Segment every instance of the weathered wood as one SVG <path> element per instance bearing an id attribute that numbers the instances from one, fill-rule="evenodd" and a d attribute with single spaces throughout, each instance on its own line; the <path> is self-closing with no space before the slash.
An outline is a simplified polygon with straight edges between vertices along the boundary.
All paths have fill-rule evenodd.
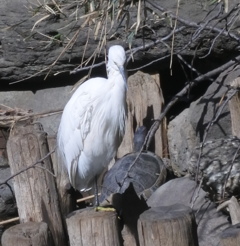
<path id="1" fill-rule="evenodd" d="M 128 82 L 127 100 L 128 108 L 128 116 L 126 124 L 126 132 L 123 141 L 118 150 L 117 156 L 121 157 L 124 155 L 133 151 L 133 140 L 134 132 L 139 126 L 143 125 L 149 128 L 153 124 L 152 120 L 158 117 L 161 111 L 164 100 L 161 90 L 160 83 L 159 74 L 151 75 L 144 73 L 139 71 L 135 74 L 129 77 Z M 163 140 L 162 136 L 163 132 L 160 126 L 155 135 L 153 152 L 162 157 L 164 148 L 163 144 Z"/>
<path id="2" fill-rule="evenodd" d="M 119 223 L 116 212 L 110 211 L 96 211 L 92 208 L 88 208 L 86 209 L 78 210 L 72 213 L 68 216 L 66 220 L 67 224 L 70 243 L 70 246 L 91 246 L 95 245 L 102 246 L 118 246 L 122 245 L 121 240 L 118 223 Z"/>
<path id="3" fill-rule="evenodd" d="M 229 101 L 229 106 L 231 118 L 232 128 L 232 132 L 233 136 L 240 138 L 240 102 L 240 92 L 237 92 L 235 96 Z M 240 77 L 238 77 L 231 83 L 229 84 L 235 88 L 239 88 L 240 86 Z"/>
<path id="4" fill-rule="evenodd" d="M 180 204 L 176 204 L 171 206 L 152 208 L 146 211 L 140 215 L 138 222 L 138 232 L 139 236 L 140 246 L 176 246 L 174 245 L 183 246 L 198 246 L 197 235 L 197 230 L 192 210 L 188 207 Z"/>
<path id="5" fill-rule="evenodd" d="M 125 225 L 124 224 L 123 230 L 122 228 L 121 234 L 123 238 L 123 245 L 126 246 L 137 246 L 139 245 L 137 240 L 136 239 L 136 235 L 134 235 L 134 232 L 130 230 L 130 228 Z"/>
<path id="6" fill-rule="evenodd" d="M 139 246 L 139 241 L 137 225 L 138 219 L 140 215 L 141 214 L 150 207 L 147 206 L 147 205 L 145 200 L 141 197 L 140 199 L 138 195 L 137 195 L 132 183 L 130 183 L 129 187 L 125 190 L 123 194 L 117 193 L 111 195 L 108 199 L 114 208 L 118 211 L 120 211 L 122 222 L 123 220 L 123 229 L 121 232 L 123 240 L 123 245 L 126 246 Z"/>
<path id="7" fill-rule="evenodd" d="M 2 242 L 2 246 L 52 246 L 53 244 L 51 234 L 46 223 L 44 222 L 28 222 L 26 223 L 25 223 L 13 226 L 6 230 L 3 234 L 1 244 Z"/>
<path id="8" fill-rule="evenodd" d="M 52 172 L 51 159 L 49 156 L 36 166 L 18 175 L 14 179 L 14 187 L 18 209 L 21 224 L 22 223 L 32 221 L 37 222 L 41 222 L 43 221 L 47 223 L 52 234 L 55 246 L 66 245 L 58 200 L 58 197 L 55 185 L 55 181 Z M 48 154 L 48 147 L 45 133 L 39 124 L 29 124 L 25 123 L 17 123 L 11 132 L 7 145 L 7 150 L 12 174 L 14 174 L 21 170 L 30 166 Z"/>
<path id="9" fill-rule="evenodd" d="M 240 223 L 229 227 L 223 231 L 220 237 L 220 246 L 236 246 L 240 245 Z"/>
<path id="10" fill-rule="evenodd" d="M 228 207 L 229 212 L 232 224 L 232 225 L 239 224 L 240 222 L 240 206 L 236 197 L 232 196 L 231 199 L 228 200 L 224 202 L 217 207 L 217 211 L 219 211 L 227 207 Z"/>
<path id="11" fill-rule="evenodd" d="M 108 45 L 122 43 L 127 47 L 131 44 L 133 48 L 140 46 L 147 47 L 148 43 L 153 44 L 151 49 L 147 48 L 140 52 L 132 54 L 137 64 L 162 58 L 171 52 L 172 42 L 172 21 L 168 20 L 175 20 L 176 8 L 178 9 L 178 16 L 184 19 L 183 23 L 176 22 L 178 27 L 185 25 L 184 32 L 177 29 L 174 35 L 174 52 L 184 57 L 206 56 L 211 49 L 211 56 L 223 57 L 228 60 L 228 54 L 237 53 L 238 39 L 230 38 L 234 32 L 237 36 L 238 26 L 236 1 L 229 1 L 229 14 L 219 11 L 218 7 L 203 1 L 183 1 L 178 8 L 178 0 L 154 0 L 148 1 L 138 9 L 138 4 L 129 5 L 132 1 L 124 1 L 122 14 L 106 17 L 103 11 L 109 9 L 102 0 L 103 9 L 93 15 L 96 6 L 90 6 L 87 0 L 84 8 L 79 2 L 73 3 L 69 7 L 65 4 L 59 5 L 54 0 L 50 7 L 57 18 L 41 18 L 49 15 L 49 10 L 41 7 L 40 1 L 36 0 L 29 1 L 25 0 L 12 0 L 10 1 L 1 1 L 0 10 L 1 21 L 0 23 L 1 49 L 0 71 L 1 83 L 5 81 L 10 82 L 29 77 L 37 73 L 37 78 L 50 74 L 60 84 L 66 77 L 66 73 L 61 77 L 61 72 L 70 70 L 79 65 L 82 58 L 89 59 L 94 53 L 99 51 L 99 45 L 105 44 L 104 27 L 108 25 L 106 39 Z M 222 21 L 217 21 L 209 24 L 212 28 L 201 26 L 202 21 L 208 21 L 216 15 L 219 19 L 226 18 L 226 24 Z M 132 32 L 132 25 L 139 22 L 139 9 L 141 14 L 138 31 L 130 41 L 129 36 Z M 165 60 L 154 69 L 158 70 L 169 68 L 169 61 Z M 200 29 L 201 34 L 192 39 L 192 34 Z M 33 16 L 29 9 L 37 9 L 38 14 Z M 104 21 L 99 27 L 99 18 L 103 13 Z M 201 62 L 201 67 L 206 66 L 212 68 L 208 62 Z M 110 26 L 115 18 L 120 16 L 111 30 Z M 160 25 L 151 20 L 161 18 Z M 61 38 L 50 39 L 49 35 L 56 35 Z M 37 80 L 34 76 L 29 82 L 35 84 Z M 200 42 L 205 35 L 209 42 Z M 143 25 L 148 26 L 149 32 L 142 29 Z M 199 49 L 188 48 L 190 43 Z M 164 44 L 157 37 L 165 37 Z M 215 64 L 222 59 L 214 59 Z M 122 38 L 115 39 L 119 34 Z M 207 14 L 210 19 L 205 19 Z M 220 1 L 214 1 L 216 5 Z M 210 31 L 215 28 L 219 30 Z M 143 20 L 145 15 L 147 19 Z M 50 67 L 51 63 L 55 65 Z M 58 77 L 53 75 L 57 73 Z M 115 10 L 120 13 L 119 9 Z M 68 79 L 72 81 L 72 77 Z"/>
<path id="12" fill-rule="evenodd" d="M 76 203 L 76 202 L 71 191 L 71 185 L 69 181 L 67 170 L 65 169 L 63 165 L 62 160 L 59 155 L 57 148 L 56 151 L 51 154 L 51 156 L 53 167 L 54 173 L 56 176 L 56 181 L 57 189 L 59 197 L 60 204 L 62 216 L 64 217 L 74 210 Z M 48 137 L 48 141 L 49 149 L 50 152 L 56 148 L 56 137 L 52 136 Z"/>

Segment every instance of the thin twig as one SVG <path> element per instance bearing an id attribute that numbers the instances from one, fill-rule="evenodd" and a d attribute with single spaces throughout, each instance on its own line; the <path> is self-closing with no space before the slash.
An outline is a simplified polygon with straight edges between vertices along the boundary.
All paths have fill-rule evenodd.
<path id="1" fill-rule="evenodd" d="M 19 217 L 14 217 L 16 218 L 7 219 L 9 220 L 0 221 L 0 226 L 3 225 L 4 225 L 15 222 L 19 221 Z"/>
<path id="2" fill-rule="evenodd" d="M 53 150 L 48 153 L 42 158 L 37 161 L 31 165 L 23 169 L 22 169 L 16 173 L 12 175 L 6 179 L 2 182 L 1 181 L 0 186 L 6 184 L 12 179 L 18 175 L 30 169 L 35 167 L 37 164 L 44 163 L 44 160 L 50 156 L 51 154 L 55 152 L 56 148 L 56 146 Z"/>
<path id="3" fill-rule="evenodd" d="M 172 74 L 172 69 L 173 59 L 174 49 L 175 35 L 172 36 L 171 49 L 170 64 L 170 69 Z M 176 15 L 178 18 L 179 10 L 180 0 L 177 0 L 177 4 Z M 175 31 L 177 28 L 177 19 L 176 17 L 173 29 Z"/>
<path id="4" fill-rule="evenodd" d="M 200 161 L 202 156 L 204 144 L 207 138 L 207 136 L 209 132 L 210 128 L 219 118 L 222 112 L 226 105 L 231 99 L 239 90 L 236 88 L 231 87 L 231 88 L 227 89 L 229 90 L 226 96 L 224 103 L 221 103 L 221 104 L 216 112 L 213 116 L 213 118 L 208 124 L 205 130 L 205 131 L 202 142 L 200 145 L 200 149 L 197 162 L 197 168 L 196 175 L 195 179 L 197 183 L 198 182 L 198 178 L 200 165 Z"/>
<path id="5" fill-rule="evenodd" d="M 196 164 L 197 167 L 195 181 L 198 182 L 199 171 L 200 167 L 200 162 L 203 152 L 204 145 L 206 141 L 207 137 L 209 131 L 211 126 L 218 120 L 222 112 L 226 105 L 231 99 L 239 90 L 238 88 L 233 87 L 229 87 L 228 90 L 229 90 L 226 96 L 226 99 L 223 104 L 222 102 L 221 104 L 216 112 L 213 116 L 213 118 L 208 124 L 205 130 L 202 142 L 200 143 L 200 147 Z M 202 185 L 203 177 L 202 177 L 200 182 L 198 186 L 198 191 L 196 195 L 197 196 L 201 186 Z M 225 186 L 231 171 L 232 166 L 231 167 L 225 182 Z M 237 153 L 239 149 L 236 152 L 232 161 L 232 165 L 236 157 Z M 193 200 L 192 204 L 192 208 L 193 207 L 196 200 Z M 225 193 L 225 189 L 224 187 L 224 191 L 223 195 Z M 194 195 L 196 190 L 196 188 L 194 191 Z M 240 149 L 240 146 L 239 147 Z"/>
<path id="6" fill-rule="evenodd" d="M 95 198 L 95 195 L 91 195 L 84 197 L 77 200 L 75 201 L 78 203 L 88 200 Z M 98 196 L 102 195 L 100 194 L 102 193 L 98 193 Z"/>
<path id="7" fill-rule="evenodd" d="M 167 12 L 170 17 L 175 20 L 176 19 L 183 24 L 191 27 L 198 28 L 204 26 L 205 29 L 218 33 L 223 32 L 222 33 L 222 34 L 227 37 L 230 37 L 239 42 L 240 38 L 234 34 L 227 31 L 224 31 L 222 32 L 222 29 L 215 27 L 209 26 L 205 26 L 205 24 L 197 24 L 196 22 L 184 20 L 185 19 L 176 16 L 170 12 L 169 11 Z M 146 0 L 146 2 L 147 2 L 155 8 L 161 11 L 162 12 L 166 12 L 166 9 L 160 6 L 149 0 Z"/>
<path id="8" fill-rule="evenodd" d="M 17 122 L 18 121 L 24 121 L 30 119 L 37 119 L 51 116 L 62 113 L 63 110 L 61 109 L 55 110 L 51 110 L 46 112 L 36 113 L 32 113 L 24 112 L 20 111 L 19 114 L 21 115 L 14 115 L 14 108 L 12 111 L 13 115 L 7 115 L 2 113 L 0 116 L 0 126 L 8 126 L 8 127 L 12 126 L 12 124 Z M 7 111 L 2 111 L 6 113 L 9 111 L 5 110 Z M 19 111 L 15 112 L 18 113 L 18 112 Z"/>
<path id="9" fill-rule="evenodd" d="M 58 176 L 56 175 L 48 169 L 44 167 L 40 166 L 36 166 L 38 165 L 34 166 L 34 168 L 39 168 L 46 171 L 54 177 L 56 178 Z"/>
<path id="10" fill-rule="evenodd" d="M 8 219 L 6 220 L 0 221 L 0 226 L 3 225 L 4 225 L 15 222 L 19 221 L 20 218 L 19 217 L 15 217 L 15 218 Z M 89 196 L 76 200 L 77 203 L 83 202 L 87 200 L 93 199 L 95 196 L 93 195 L 89 195 Z M 101 194 L 102 193 L 97 194 L 100 196 Z"/>
<path id="11" fill-rule="evenodd" d="M 237 158 L 237 155 L 240 149 L 240 143 L 232 159 L 229 171 L 228 172 L 225 180 L 224 185 L 222 192 L 222 198 L 224 198 L 224 196 L 226 189 L 227 182 L 230 176 L 233 166 L 234 163 L 236 158 Z"/>
<path id="12" fill-rule="evenodd" d="M 171 101 L 167 104 L 163 111 L 160 115 L 155 121 L 152 125 L 145 139 L 145 141 L 144 146 L 145 144 L 147 149 L 148 149 L 151 141 L 156 132 L 160 125 L 163 119 L 169 111 L 176 103 L 183 96 L 191 89 L 199 83 L 210 78 L 219 74 L 227 69 L 231 66 L 239 62 L 240 62 L 240 55 L 219 67 L 204 74 L 196 78 L 192 81 L 179 92 L 175 95 Z"/>
<path id="13" fill-rule="evenodd" d="M 192 210 L 194 207 L 194 205 L 199 196 L 201 186 L 203 181 L 203 176 L 198 186 L 197 192 L 195 192 L 196 190 L 195 188 L 192 196 L 191 207 Z"/>
<path id="14" fill-rule="evenodd" d="M 186 27 L 183 26 L 174 30 L 166 36 L 160 39 L 158 39 L 154 41 L 144 45 L 133 48 L 131 50 L 126 51 L 126 55 L 128 55 L 127 62 L 128 63 L 131 59 L 132 55 L 133 55 L 138 52 L 141 51 L 148 49 L 158 44 L 168 40 L 175 34 L 185 29 Z M 90 66 L 81 67 L 81 68 L 78 67 L 71 71 L 70 70 L 70 74 L 76 74 L 76 73 L 91 69 L 96 68 L 105 64 L 105 60 L 101 62 Z M 128 71 L 134 71 L 139 70 L 152 64 L 166 58 L 170 56 L 171 55 L 166 55 L 168 56 L 161 57 L 147 64 L 142 67 L 139 67 L 135 69 L 128 69 Z M 130 54 L 131 52 L 131 56 Z"/>
<path id="15" fill-rule="evenodd" d="M 143 144 L 140 150 L 135 159 L 131 164 L 129 167 L 127 172 L 123 178 L 122 184 L 123 184 L 128 176 L 129 172 L 135 164 L 138 159 L 146 146 L 147 151 L 152 140 L 162 121 L 171 108 L 177 103 L 179 99 L 187 93 L 191 89 L 199 83 L 205 80 L 209 80 L 212 77 L 217 75 L 231 66 L 240 61 L 240 56 L 238 56 L 233 60 L 231 60 L 223 65 L 196 78 L 185 86 L 180 92 L 176 94 L 173 98 L 166 106 L 163 111 L 155 121 L 150 128 L 146 136 Z M 229 101 L 232 98 L 233 94 L 230 94 L 228 98 Z M 225 104 L 221 107 L 219 112 L 221 112 L 226 104 Z M 216 120 L 216 117 L 213 119 Z"/>

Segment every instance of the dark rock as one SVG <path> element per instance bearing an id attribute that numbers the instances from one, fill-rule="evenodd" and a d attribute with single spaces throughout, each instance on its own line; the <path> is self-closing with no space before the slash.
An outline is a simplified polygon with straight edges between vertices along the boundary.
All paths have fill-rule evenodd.
<path id="1" fill-rule="evenodd" d="M 188 161 L 190 160 L 191 154 L 195 151 L 195 147 L 199 146 L 200 142 L 210 140 L 224 138 L 232 135 L 231 124 L 231 118 L 228 103 L 223 109 L 215 121 L 216 113 L 228 89 L 228 85 L 236 78 L 240 75 L 239 65 L 235 67 L 231 67 L 220 75 L 209 87 L 203 96 L 199 99 L 191 104 L 190 108 L 185 110 L 169 123 L 168 137 L 170 158 L 172 163 L 174 172 L 179 176 L 185 175 L 189 169 Z M 213 125 L 209 129 L 207 133 L 206 133 L 208 125 L 214 120 L 215 120 Z"/>
<path id="2" fill-rule="evenodd" d="M 0 185 L 0 220 L 1 220 L 15 216 L 16 216 L 17 212 L 17 208 L 15 198 L 13 191 L 13 186 L 11 180 L 9 183 L 9 186 L 4 184 L 5 185 Z M 10 168 L 1 168 L 0 171 L 0 183 L 4 181 L 9 177 L 11 176 Z"/>
<path id="3" fill-rule="evenodd" d="M 36 0 L 31 1 L 23 0 L 1 1 L 0 10 L 0 72 L 1 82 L 5 81 L 10 82 L 28 78 L 34 74 L 34 79 L 30 79 L 31 82 L 41 79 L 49 72 L 51 79 L 55 79 L 54 74 L 60 71 L 65 75 L 75 67 L 80 64 L 85 48 L 85 58 L 89 58 L 95 51 L 100 40 L 102 39 L 94 37 L 94 31 L 89 33 L 89 24 L 83 25 L 86 19 L 78 17 L 87 14 L 86 8 L 80 7 L 76 10 L 78 2 L 74 2 L 60 1 L 59 4 L 60 9 L 64 6 L 63 14 L 56 10 L 56 14 L 52 14 L 46 10 L 44 4 L 42 5 Z M 179 21 L 178 26 L 186 25 L 184 31 L 175 33 L 174 49 L 181 51 L 181 55 L 199 57 L 206 55 L 211 48 L 211 53 L 220 56 L 225 49 L 227 55 L 235 54 L 238 44 L 237 40 L 231 38 L 227 35 L 222 35 L 214 41 L 215 46 L 212 46 L 212 40 L 219 33 L 207 30 L 203 32 L 195 42 L 192 41 L 194 30 L 200 29 L 199 23 L 211 19 L 209 25 L 220 28 L 225 27 L 225 22 L 218 19 L 224 18 L 225 13 L 221 12 L 221 4 L 216 3 L 211 5 L 201 1 L 189 0 L 180 2 L 178 10 L 178 16 L 185 19 L 185 23 Z M 147 12 L 146 26 L 150 26 L 142 31 L 132 39 L 130 39 L 132 31 L 129 27 L 136 23 L 137 15 L 137 5 L 133 5 L 129 10 L 129 16 L 128 21 L 119 18 L 119 22 L 115 24 L 110 32 L 110 17 L 108 25 L 107 45 L 114 44 L 123 44 L 126 48 L 130 46 L 137 47 L 150 43 L 154 40 L 169 35 L 172 30 L 172 17 L 168 13 L 176 13 L 177 2 L 166 0 L 160 2 L 156 0 L 151 0 L 152 5 L 146 2 L 148 9 L 153 10 Z M 169 50 L 164 44 L 160 43 L 145 52 L 139 52 L 133 56 L 136 63 L 140 63 L 144 60 L 149 61 L 169 54 Z M 239 21 L 234 21 L 231 26 L 231 32 L 237 33 Z M 229 3 L 229 10 L 239 2 L 234 0 Z M 156 17 L 153 13 L 159 15 L 159 21 L 153 24 L 152 19 Z M 68 43 L 74 36 L 77 35 L 71 44 L 71 48 L 66 48 Z M 200 42 L 200 37 L 206 35 L 206 42 Z M 100 60 L 104 61 L 104 51 L 101 50 Z M 171 46 L 172 39 L 168 38 L 165 42 Z M 183 49 L 182 48 L 191 41 L 189 48 Z M 162 63 L 162 70 L 167 67 L 166 63 Z M 206 64 L 201 60 L 202 66 L 205 64 L 209 67 L 210 63 Z M 197 26 L 190 26 L 194 22 Z M 86 50 L 85 43 L 89 43 Z M 90 29 L 95 30 L 92 24 Z M 214 59 L 215 66 L 218 60 Z M 61 78 L 61 73 L 56 79 Z M 155 7 L 160 5 L 160 9 Z M 48 15 L 47 18 L 40 20 Z M 160 11 L 163 6 L 164 10 Z M 50 7 L 55 8 L 51 4 Z"/>
<path id="4" fill-rule="evenodd" d="M 9 133 L 7 128 L 3 128 L 1 129 L 0 127 L 0 167 L 4 167 L 8 166 L 8 162 L 6 149 L 6 145 Z"/>
<path id="5" fill-rule="evenodd" d="M 228 85 L 236 78 L 240 76 L 240 67 L 239 66 L 235 67 L 231 67 L 227 70 L 222 73 L 209 87 L 204 95 L 197 101 L 191 104 L 189 111 L 190 122 L 200 142 L 203 140 L 206 129 L 208 125 L 215 117 L 218 109 L 228 90 L 227 84 Z M 206 140 L 212 139 L 216 139 L 232 135 L 231 126 L 231 120 L 230 116 L 229 107 L 227 103 L 218 118 L 210 128 L 207 134 Z"/>
<path id="6" fill-rule="evenodd" d="M 199 182 L 202 178 L 202 183 L 204 188 L 208 191 L 211 196 L 212 200 L 220 200 L 228 198 L 232 196 L 239 198 L 240 192 L 240 150 L 239 152 L 240 144 L 240 139 L 236 138 L 223 138 L 209 141 L 208 141 L 203 144 L 201 157 L 199 163 L 198 160 L 200 152 L 200 148 L 196 148 L 193 154 L 188 163 L 190 173 L 192 173 L 195 177 L 197 174 L 197 163 L 199 166 L 199 171 L 198 176 Z"/>
<path id="7" fill-rule="evenodd" d="M 221 232 L 229 226 L 228 217 L 224 215 L 220 212 L 217 212 L 215 204 L 207 199 L 206 198 L 206 192 L 199 188 L 195 182 L 191 180 L 187 177 L 182 177 L 170 181 L 166 183 L 157 189 L 147 201 L 148 206 L 153 207 L 166 206 L 170 206 L 176 204 L 182 204 L 191 207 L 194 203 L 193 210 L 196 218 L 196 222 L 198 226 L 197 230 L 198 234 L 199 246 L 215 246 L 219 245 L 220 236 Z"/>
<path id="8" fill-rule="evenodd" d="M 169 151 L 171 162 L 172 168 L 176 176 L 184 176 L 187 172 L 188 171 L 187 162 L 189 159 L 193 150 L 197 143 L 197 139 L 196 134 L 191 124 L 190 125 L 189 114 L 189 109 L 186 109 L 168 124 L 168 141 Z"/>
<path id="9" fill-rule="evenodd" d="M 51 88 L 39 90 L 35 93 L 31 91 L 18 91 L 0 92 L 0 104 L 6 105 L 6 106 L 14 108 L 18 108 L 26 110 L 26 111 L 31 110 L 35 113 L 39 113 L 54 112 L 58 110 L 62 110 L 72 94 L 70 92 L 72 88 L 70 85 L 66 87 Z M 44 130 L 50 135 L 56 135 L 60 120 L 61 113 L 53 115 L 49 115 L 42 118 L 40 117 L 35 120 L 39 121 L 43 126 Z"/>

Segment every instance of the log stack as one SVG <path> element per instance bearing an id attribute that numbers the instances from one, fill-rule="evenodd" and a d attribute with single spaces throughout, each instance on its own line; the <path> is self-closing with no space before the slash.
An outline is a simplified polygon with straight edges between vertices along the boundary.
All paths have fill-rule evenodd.
<path id="1" fill-rule="evenodd" d="M 121 214 L 121 209 L 118 211 L 96 211 L 92 208 L 83 209 L 72 212 L 66 217 L 67 210 L 65 205 L 60 206 L 59 202 L 67 201 L 60 196 L 67 193 L 60 191 L 57 192 L 56 183 L 59 190 L 62 186 L 58 184 L 62 183 L 54 176 L 46 134 L 38 123 L 21 122 L 16 124 L 12 130 L 8 141 L 7 148 L 12 174 L 17 174 L 14 178 L 14 187 L 18 208 L 20 224 L 6 230 L 2 238 L 2 246 L 15 245 L 28 246 L 30 245 L 37 246 L 64 246 L 68 244 L 67 236 L 69 238 L 69 246 L 83 245 L 86 246 L 97 245 L 108 246 L 131 246 L 131 240 L 124 240 L 120 234 L 125 222 Z M 136 230 L 139 238 L 140 246 L 149 245 L 155 245 L 174 246 L 177 240 L 179 246 L 197 246 L 196 230 L 194 218 L 192 214 L 191 209 L 180 205 L 176 205 L 169 208 L 148 209 L 139 216 L 138 224 L 134 230 Z M 129 211 L 133 211 L 136 204 L 129 204 Z M 54 140 L 49 141 L 52 150 L 54 145 Z M 64 225 L 66 221 L 67 230 Z M 68 182 L 64 180 L 64 185 Z"/>
<path id="2" fill-rule="evenodd" d="M 14 188 L 18 209 L 19 217 L 21 223 L 32 222 L 45 222 L 48 226 L 51 232 L 55 245 L 62 246 L 66 246 L 66 241 L 60 209 L 54 175 L 52 169 L 52 165 L 50 156 L 46 157 L 49 152 L 47 141 L 46 134 L 41 127 L 41 125 L 36 123 L 32 124 L 27 122 L 20 122 L 15 125 L 11 132 L 7 145 L 7 151 L 12 174 L 20 173 L 13 178 Z M 22 170 L 26 170 L 20 174 L 21 170 Z"/>

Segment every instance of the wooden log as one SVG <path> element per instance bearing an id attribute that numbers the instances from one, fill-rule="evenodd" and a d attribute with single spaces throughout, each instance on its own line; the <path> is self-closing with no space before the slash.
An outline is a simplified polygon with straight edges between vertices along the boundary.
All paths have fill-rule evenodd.
<path id="1" fill-rule="evenodd" d="M 141 197 L 140 199 L 138 195 L 137 195 L 132 183 L 130 183 L 129 187 L 125 190 L 123 194 L 117 193 L 111 195 L 108 199 L 112 205 L 117 211 L 121 211 L 121 217 L 124 224 L 121 233 L 123 240 L 123 242 L 124 246 L 139 246 L 139 239 L 137 227 L 138 218 L 143 212 L 149 208 L 147 205 L 145 200 Z"/>
<path id="2" fill-rule="evenodd" d="M 14 245 L 21 246 L 52 246 L 53 244 L 51 234 L 46 223 L 44 222 L 29 222 L 25 223 L 13 226 L 4 231 L 2 238 L 2 246 L 16 246 Z"/>
<path id="3" fill-rule="evenodd" d="M 180 204 L 176 204 L 171 206 L 158 207 L 150 209 L 141 214 L 138 223 L 138 230 L 140 246 L 178 246 L 198 246 L 197 233 L 197 229 L 194 217 L 192 210 L 188 207 Z"/>
<path id="4" fill-rule="evenodd" d="M 121 233 L 121 234 L 123 238 L 123 245 L 126 246 L 136 246 L 140 245 L 138 243 L 138 238 L 136 238 L 135 231 L 131 231 L 129 227 L 125 225 L 124 225 L 122 230 Z"/>
<path id="5" fill-rule="evenodd" d="M 236 246 L 240 245 L 240 223 L 229 227 L 223 231 L 220 237 L 220 246 Z"/>
<path id="6" fill-rule="evenodd" d="M 64 234 L 63 225 L 60 212 L 60 207 L 58 201 L 58 197 L 55 185 L 55 181 L 52 172 L 51 159 L 50 156 L 34 167 L 36 168 L 31 168 L 14 177 L 13 182 L 20 220 L 21 223 L 33 221 L 36 222 L 41 222 L 43 221 L 47 223 L 52 234 L 55 246 L 65 246 L 66 242 Z M 38 161 L 49 153 L 46 137 L 46 133 L 42 129 L 41 124 L 28 124 L 21 122 L 23 123 L 17 123 L 12 130 L 7 145 L 7 151 L 12 174 L 16 173 L 23 169 L 25 169 Z"/>
<path id="7" fill-rule="evenodd" d="M 240 92 L 237 92 L 235 96 L 229 101 L 229 107 L 230 111 L 232 128 L 232 132 L 233 136 L 240 138 L 240 102 Z M 231 86 L 235 88 L 239 88 L 240 86 L 240 77 L 238 77 L 230 83 Z"/>
<path id="8" fill-rule="evenodd" d="M 156 119 L 159 115 L 162 109 L 163 103 L 164 105 L 164 100 L 161 89 L 159 74 L 151 75 L 144 73 L 139 71 L 133 75 L 128 78 L 127 104 L 128 106 L 128 115 L 126 125 L 126 129 L 124 137 L 122 143 L 119 148 L 117 154 L 117 158 L 124 156 L 124 155 L 133 151 L 133 138 L 135 130 L 140 126 L 144 125 L 149 129 L 153 122 L 153 119 Z M 167 132 L 164 128 L 165 125 L 163 120 L 163 123 L 157 131 L 155 135 L 154 140 L 150 149 L 152 151 L 161 157 L 166 157 L 166 151 L 167 147 L 166 142 L 166 132 Z"/>
<path id="9" fill-rule="evenodd" d="M 229 212 L 232 224 L 232 225 L 239 224 L 240 222 L 240 206 L 236 197 L 232 196 L 231 199 L 228 200 L 224 202 L 217 207 L 217 211 L 219 211 L 227 207 L 228 207 Z"/>
<path id="10" fill-rule="evenodd" d="M 66 168 L 64 168 L 63 164 L 58 152 L 57 148 L 56 151 L 51 154 L 51 156 L 53 167 L 54 173 L 56 176 L 56 182 L 59 199 L 61 208 L 62 217 L 65 219 L 66 216 L 75 209 L 76 205 L 76 201 L 74 198 L 73 191 L 69 180 L 68 175 Z M 48 140 L 49 150 L 50 152 L 56 148 L 56 136 L 52 136 L 47 138 Z"/>
<path id="11" fill-rule="evenodd" d="M 67 224 L 68 232 L 69 236 L 70 246 L 91 246 L 95 245 L 102 246 L 118 246 L 122 245 L 121 240 L 119 228 L 119 223 L 116 212 L 112 211 L 96 211 L 92 208 L 88 208 L 75 211 L 68 216 L 66 220 Z"/>

